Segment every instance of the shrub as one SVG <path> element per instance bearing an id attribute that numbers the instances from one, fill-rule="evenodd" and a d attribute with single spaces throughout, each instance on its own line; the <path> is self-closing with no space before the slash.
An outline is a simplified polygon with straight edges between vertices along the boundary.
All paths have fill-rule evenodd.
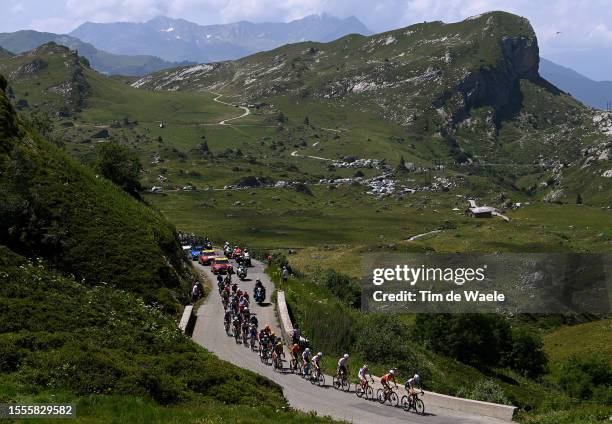
<path id="1" fill-rule="evenodd" d="M 484 379 L 479 381 L 469 390 L 462 386 L 457 392 L 457 396 L 477 400 L 494 403 L 510 405 L 511 403 L 504 393 L 502 387 L 490 379 Z"/>
<path id="2" fill-rule="evenodd" d="M 509 350 L 504 361 L 505 365 L 530 378 L 535 378 L 543 374 L 547 371 L 547 364 L 548 360 L 543 350 L 543 342 L 541 337 L 537 334 L 529 331 L 523 328 L 517 328 L 512 333 L 512 339 Z"/>
<path id="3" fill-rule="evenodd" d="M 138 158 L 127 148 L 115 143 L 103 143 L 97 149 L 97 156 L 95 166 L 96 169 L 101 175 L 110 180 L 132 196 L 138 197 L 138 191 L 142 189 L 140 181 L 140 172 L 142 167 Z"/>
<path id="4" fill-rule="evenodd" d="M 599 355 L 585 356 L 587 357 L 573 356 L 560 368 L 557 378 L 558 385 L 570 396 L 584 400 L 593 399 L 603 401 L 611 401 L 610 388 L 612 385 L 612 369 L 607 359 Z"/>
<path id="5" fill-rule="evenodd" d="M 392 363 L 408 360 L 407 355 L 406 343 L 409 339 L 409 333 L 405 325 L 391 315 L 381 314 L 364 315 L 358 326 L 356 333 L 356 348 L 363 353 L 365 360 L 372 362 L 379 362 Z"/>
<path id="6" fill-rule="evenodd" d="M 361 305 L 361 288 L 358 281 L 344 274 L 342 274 L 332 269 L 329 269 L 315 276 L 317 283 L 321 284 L 328 288 L 332 293 L 348 306 L 355 308 L 359 308 Z"/>
<path id="7" fill-rule="evenodd" d="M 480 368 L 484 368 L 500 364 L 503 354 L 509 350 L 510 332 L 510 325 L 501 317 L 490 314 L 462 314 L 458 315 L 442 314 L 425 315 L 420 313 L 416 318 L 415 327 L 416 336 L 435 352 L 454 358 L 464 363 Z"/>

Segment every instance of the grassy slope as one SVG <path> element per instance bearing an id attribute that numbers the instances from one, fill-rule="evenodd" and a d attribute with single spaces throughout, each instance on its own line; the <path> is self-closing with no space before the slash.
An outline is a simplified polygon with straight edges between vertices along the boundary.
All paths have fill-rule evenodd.
<path id="1" fill-rule="evenodd" d="M 170 318 L 145 304 L 142 299 L 130 293 L 102 286 L 92 288 L 54 273 L 41 264 L 31 263 L 0 245 L 0 402 L 77 403 L 77 423 L 108 422 L 218 422 L 222 419 L 237 422 L 246 419 L 253 423 L 283 421 L 298 423 L 329 421 L 287 411 L 280 388 L 268 380 L 221 361 L 184 337 Z"/>
<path id="2" fill-rule="evenodd" d="M 109 182 L 98 177 L 20 123 L 13 113 L 3 93 L 0 93 L 2 121 L 8 127 L 2 136 L 0 154 L 0 200 L 0 241 L 15 250 L 29 256 L 42 256 L 62 270 L 90 283 L 108 283 L 121 288 L 138 292 L 150 301 L 160 301 L 175 309 L 177 301 L 170 292 L 180 289 L 181 281 L 188 273 L 173 227 L 158 213 L 131 198 Z"/>

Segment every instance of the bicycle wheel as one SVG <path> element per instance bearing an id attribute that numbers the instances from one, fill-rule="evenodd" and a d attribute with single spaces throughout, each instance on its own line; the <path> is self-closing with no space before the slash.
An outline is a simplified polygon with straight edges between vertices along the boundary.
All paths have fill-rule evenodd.
<path id="1" fill-rule="evenodd" d="M 378 389 L 377 392 L 377 400 L 382 404 L 384 404 L 386 400 L 385 397 L 383 389 Z"/>
<path id="2" fill-rule="evenodd" d="M 325 386 L 325 379 L 324 375 L 319 373 L 317 380 L 317 384 L 322 387 Z"/>
<path id="3" fill-rule="evenodd" d="M 334 375 L 332 380 L 332 384 L 333 388 L 338 389 L 340 385 L 340 382 L 338 378 Z"/>
<path id="4" fill-rule="evenodd" d="M 417 398 L 414 405 L 416 413 L 420 415 L 424 415 L 425 413 L 425 409 L 424 402 L 420 399 Z"/>
<path id="5" fill-rule="evenodd" d="M 373 399 L 373 388 L 368 385 L 367 389 L 366 387 L 365 395 L 366 399 L 370 400 Z"/>
<path id="6" fill-rule="evenodd" d="M 359 383 L 356 387 L 355 393 L 357 397 L 362 398 L 365 393 L 365 392 L 360 384 Z"/>
<path id="7" fill-rule="evenodd" d="M 405 396 L 402 396 L 400 404 L 402 408 L 406 411 L 409 411 L 410 409 L 410 402 L 408 396 L 404 395 Z"/>
<path id="8" fill-rule="evenodd" d="M 391 392 L 389 396 L 389 401 L 391 405 L 397 407 L 399 403 L 399 399 L 397 393 L 393 392 Z"/>
<path id="9" fill-rule="evenodd" d="M 350 391 L 350 382 L 346 379 L 342 379 L 341 382 L 341 388 L 342 390 L 347 392 Z"/>

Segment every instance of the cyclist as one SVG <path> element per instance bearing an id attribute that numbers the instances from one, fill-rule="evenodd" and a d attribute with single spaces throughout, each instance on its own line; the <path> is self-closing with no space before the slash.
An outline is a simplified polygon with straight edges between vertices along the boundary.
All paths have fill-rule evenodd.
<path id="1" fill-rule="evenodd" d="M 392 381 L 397 389 L 397 384 L 395 380 L 395 370 L 391 369 L 388 373 L 383 376 L 380 381 L 383 386 L 385 393 L 386 393 L 391 390 L 391 389 L 389 382 Z"/>
<path id="2" fill-rule="evenodd" d="M 279 339 L 274 345 L 273 349 L 272 358 L 274 363 L 277 359 L 278 360 L 280 361 L 280 357 L 284 358 L 285 356 L 283 349 L 283 345 L 281 341 Z M 280 368 L 282 368 L 282 362 L 279 363 L 281 364 Z"/>
<path id="3" fill-rule="evenodd" d="M 323 356 L 322 352 L 318 352 L 312 359 L 312 363 L 315 370 L 320 374 L 322 374 L 321 366 L 322 356 Z"/>
<path id="4" fill-rule="evenodd" d="M 310 349 L 311 348 L 306 348 L 302 354 L 303 369 L 304 375 L 308 375 L 310 371 L 310 367 L 312 356 Z"/>
<path id="5" fill-rule="evenodd" d="M 249 319 L 250 323 L 254 325 L 256 327 L 258 327 L 258 320 L 256 316 L 257 315 L 252 314 Z"/>
<path id="6" fill-rule="evenodd" d="M 414 374 L 414 376 L 406 381 L 405 386 L 406 390 L 412 395 L 415 391 L 415 386 L 417 386 L 420 390 L 420 377 L 418 374 Z"/>
<path id="7" fill-rule="evenodd" d="M 297 368 L 298 360 L 299 360 L 300 348 L 299 344 L 295 343 L 294 343 L 291 348 L 290 350 L 291 360 L 293 363 L 295 368 Z"/>
<path id="8" fill-rule="evenodd" d="M 337 377 L 342 378 L 346 378 L 348 374 L 347 363 L 348 363 L 349 355 L 348 353 L 345 353 L 338 361 Z"/>
<path id="9" fill-rule="evenodd" d="M 232 323 L 234 331 L 234 334 L 238 334 L 240 330 L 240 321 L 237 316 L 234 316 Z"/>
<path id="10" fill-rule="evenodd" d="M 369 375 L 372 382 L 373 383 L 375 382 L 374 381 L 367 364 L 365 364 L 359 369 L 358 374 L 359 382 L 362 388 L 365 390 L 367 386 L 367 379 L 366 375 Z"/>
<path id="11" fill-rule="evenodd" d="M 224 317 L 224 325 L 229 326 L 229 324 L 231 321 L 231 312 L 228 308 L 225 312 Z"/>

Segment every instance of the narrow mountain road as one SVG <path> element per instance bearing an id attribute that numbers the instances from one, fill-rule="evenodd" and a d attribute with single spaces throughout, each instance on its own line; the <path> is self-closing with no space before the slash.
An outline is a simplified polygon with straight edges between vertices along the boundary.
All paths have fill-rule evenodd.
<path id="1" fill-rule="evenodd" d="M 272 367 L 262 364 L 257 354 L 240 344 L 236 344 L 233 338 L 226 335 L 223 325 L 223 309 L 216 285 L 216 277 L 210 272 L 210 268 L 197 265 L 213 283 L 214 288 L 196 313 L 197 319 L 193 333 L 192 339 L 222 359 L 271 379 L 282 387 L 284 395 L 293 408 L 307 412 L 314 411 L 321 415 L 328 415 L 336 419 L 357 423 L 369 424 L 382 421 L 386 424 L 424 423 L 433 424 L 451 423 L 456 424 L 478 423 L 500 424 L 505 422 L 488 417 L 480 417 L 461 414 L 451 410 L 427 408 L 427 397 L 424 397 L 427 415 L 423 416 L 405 412 L 401 409 L 357 398 L 354 392 L 345 393 L 332 388 L 315 386 L 296 375 L 274 372 Z M 247 280 L 239 283 L 240 287 L 252 294 L 255 280 L 260 279 L 266 288 L 267 302 L 274 290 L 274 285 L 264 271 L 264 264 L 253 260 L 253 267 L 249 268 Z M 250 309 L 257 315 L 260 326 L 270 325 L 276 333 L 280 334 L 273 304 L 265 304 L 261 307 L 253 303 Z M 326 384 L 331 384 L 331 377 L 326 377 Z M 358 364 L 352 364 L 351 369 L 355 370 Z"/>
<path id="2" fill-rule="evenodd" d="M 248 107 L 242 106 L 237 106 L 238 107 L 242 109 L 244 113 L 238 116 L 226 119 L 219 122 L 218 121 L 218 125 L 232 125 L 226 122 L 231 121 L 242 118 L 249 115 L 250 111 Z M 237 107 L 236 105 L 219 100 L 219 99 L 224 95 L 216 93 L 212 93 L 216 95 L 216 97 L 212 101 L 233 107 Z"/>
<path id="3" fill-rule="evenodd" d="M 303 155 L 299 154 L 297 150 L 291 153 L 290 156 L 294 157 L 309 158 L 319 160 L 328 161 L 332 161 L 332 159 L 322 157 L 307 155 Z"/>

